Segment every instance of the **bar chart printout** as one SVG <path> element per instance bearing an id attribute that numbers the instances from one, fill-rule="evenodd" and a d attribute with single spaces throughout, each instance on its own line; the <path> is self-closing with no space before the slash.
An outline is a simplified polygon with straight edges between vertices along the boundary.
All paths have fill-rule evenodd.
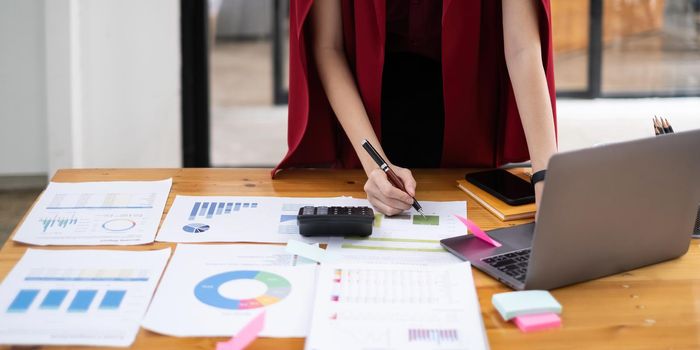
<path id="1" fill-rule="evenodd" d="M 311 205 L 330 206 L 343 204 L 347 199 L 343 197 L 317 198 L 285 197 L 209 196 L 189 196 L 177 195 L 158 233 L 157 240 L 163 242 L 193 243 L 210 242 L 243 242 L 286 243 L 290 238 L 299 236 L 296 218 L 300 207 Z M 327 237 L 301 238 L 311 243 L 327 243 Z"/>
<path id="2" fill-rule="evenodd" d="M 158 280 L 164 268 L 170 253 L 170 249 L 141 252 L 111 251 L 50 251 L 29 249 L 0 286 L 0 344 L 19 345 L 84 345 L 127 346 L 132 343 L 138 331 L 141 318 L 147 307 Z"/>
<path id="3" fill-rule="evenodd" d="M 339 264 L 321 266 L 318 279 L 310 334 L 306 341 L 306 350 L 375 348 L 380 349 L 489 349 L 480 314 L 479 307 L 469 263 L 465 263 L 435 266 Z"/>
<path id="4" fill-rule="evenodd" d="M 172 183 L 171 179 L 157 181 L 61 183 L 51 182 L 15 234 L 14 241 L 39 245 L 125 245 L 149 243 L 153 241 Z"/>

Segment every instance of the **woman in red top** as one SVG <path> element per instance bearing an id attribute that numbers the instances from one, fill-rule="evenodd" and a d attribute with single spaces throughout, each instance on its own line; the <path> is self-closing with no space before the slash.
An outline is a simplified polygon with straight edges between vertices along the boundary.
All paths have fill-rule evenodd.
<path id="1" fill-rule="evenodd" d="M 290 12 L 290 67 L 288 153 L 277 169 L 296 166 L 318 166 L 363 167 L 368 176 L 365 190 L 371 203 L 381 212 L 392 215 L 410 208 L 416 185 L 408 167 L 495 167 L 507 163 L 531 159 L 533 171 L 544 170 L 550 156 L 556 152 L 555 111 L 549 0 L 316 0 L 292 0 Z M 387 160 L 406 185 L 407 194 L 390 185 L 384 174 L 360 146 L 363 139 L 368 139 Z M 535 186 L 537 200 L 541 194 L 543 181 Z"/>

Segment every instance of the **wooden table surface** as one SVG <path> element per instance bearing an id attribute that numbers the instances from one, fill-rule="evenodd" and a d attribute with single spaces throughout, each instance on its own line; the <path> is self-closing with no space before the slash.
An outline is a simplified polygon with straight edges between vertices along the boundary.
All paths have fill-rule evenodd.
<path id="1" fill-rule="evenodd" d="M 492 306 L 490 300 L 494 293 L 505 292 L 510 290 L 477 270 L 473 271 L 484 322 L 492 349 L 700 349 L 700 243 L 693 239 L 689 252 L 679 259 L 593 281 L 554 290 L 553 295 L 563 306 L 563 328 L 528 334 L 521 333 L 514 325 L 503 321 Z M 154 180 L 173 177 L 173 185 L 165 210 L 164 217 L 176 195 L 217 195 L 326 197 L 344 195 L 364 197 L 363 186 L 366 177 L 361 171 L 317 170 L 289 170 L 282 173 L 273 182 L 268 169 L 99 169 L 95 170 L 60 170 L 52 180 L 62 182 L 128 180 Z M 417 196 L 418 200 L 467 200 L 467 195 L 456 188 L 455 181 L 464 174 L 465 170 L 419 170 L 414 172 L 419 186 Z M 136 349 L 214 349 L 217 342 L 226 338 L 179 338 L 164 336 L 142 329 L 132 347 Z M 0 252 L 0 277 L 4 278 L 29 246 L 8 240 Z M 468 216 L 484 229 L 492 229 L 506 225 L 473 201 L 468 200 Z M 303 349 L 304 339 L 281 339 L 263 338 L 253 343 L 248 349 Z M 95 249 L 152 250 L 175 246 L 168 243 L 155 243 L 150 245 L 123 247 L 110 246 L 94 247 L 50 247 L 41 249 Z M 509 224 L 523 223 L 527 221 L 514 221 Z"/>

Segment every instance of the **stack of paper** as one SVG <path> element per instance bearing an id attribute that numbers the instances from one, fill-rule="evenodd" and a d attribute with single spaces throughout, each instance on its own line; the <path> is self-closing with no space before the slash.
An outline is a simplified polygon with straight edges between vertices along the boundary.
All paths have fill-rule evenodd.
<path id="1" fill-rule="evenodd" d="M 376 212 L 372 236 L 333 238 L 325 250 L 302 242 L 328 242 L 328 238 L 307 239 L 299 235 L 296 217 L 301 206 L 371 206 L 367 200 L 345 197 L 321 198 L 177 196 L 158 234 L 158 241 L 179 242 L 250 242 L 283 243 L 293 240 L 291 246 L 250 244 L 228 245 L 178 245 L 147 313 L 145 312 L 171 250 L 134 252 L 106 251 L 28 251 L 0 287 L 0 344 L 52 344 L 129 346 L 134 340 L 140 323 L 147 329 L 171 336 L 229 336 L 240 333 L 252 320 L 265 320 L 260 335 L 270 337 L 308 337 L 307 350 L 372 348 L 391 349 L 429 348 L 482 349 L 487 346 L 470 268 L 440 246 L 439 240 L 467 233 L 455 215 L 466 215 L 466 202 L 421 202 L 426 216 L 411 211 L 389 217 Z M 15 241 L 46 245 L 118 245 L 152 243 L 172 184 L 169 180 L 146 182 L 51 183 L 15 235 Z M 312 261 L 293 254 L 309 255 Z"/>

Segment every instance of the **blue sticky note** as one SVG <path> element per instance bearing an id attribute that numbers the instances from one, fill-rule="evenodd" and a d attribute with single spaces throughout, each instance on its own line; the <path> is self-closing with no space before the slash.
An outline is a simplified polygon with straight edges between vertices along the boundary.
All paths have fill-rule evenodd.
<path id="1" fill-rule="evenodd" d="M 540 290 L 531 290 L 527 291 L 522 291 L 502 293 L 496 294 L 492 296 L 492 303 L 503 319 L 507 321 L 517 316 L 525 315 L 547 313 L 555 313 L 560 314 L 562 307 L 548 291 Z"/>

